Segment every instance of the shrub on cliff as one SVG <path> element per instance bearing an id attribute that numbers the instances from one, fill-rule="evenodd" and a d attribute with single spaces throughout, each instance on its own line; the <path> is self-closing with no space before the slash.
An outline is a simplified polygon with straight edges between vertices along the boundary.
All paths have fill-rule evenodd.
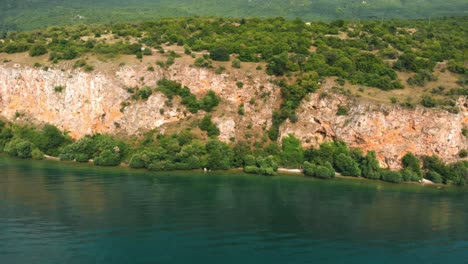
<path id="1" fill-rule="evenodd" d="M 217 136 L 220 134 L 220 130 L 217 127 L 211 120 L 211 115 L 207 114 L 209 115 L 205 115 L 203 119 L 201 121 L 199 125 L 199 128 L 202 130 L 207 132 L 208 136 L 212 137 L 213 136 Z"/>
<path id="2" fill-rule="evenodd" d="M 381 179 L 384 181 L 395 183 L 399 183 L 402 182 L 403 178 L 400 172 L 396 171 L 385 170 L 381 171 Z"/>
<path id="3" fill-rule="evenodd" d="M 209 90 L 207 94 L 205 96 L 199 103 L 199 107 L 207 112 L 211 112 L 216 106 L 218 106 L 220 99 L 215 93 L 213 90 Z"/>
<path id="4" fill-rule="evenodd" d="M 418 158 L 413 155 L 413 153 L 409 152 L 402 157 L 402 164 L 404 169 L 408 169 L 416 173 L 419 177 L 422 175 L 420 162 Z"/>
<path id="5" fill-rule="evenodd" d="M 132 98 L 136 100 L 140 99 L 141 100 L 146 100 L 152 95 L 153 91 L 153 89 L 151 87 L 145 86 L 141 88 L 133 95 L 132 94 Z"/>

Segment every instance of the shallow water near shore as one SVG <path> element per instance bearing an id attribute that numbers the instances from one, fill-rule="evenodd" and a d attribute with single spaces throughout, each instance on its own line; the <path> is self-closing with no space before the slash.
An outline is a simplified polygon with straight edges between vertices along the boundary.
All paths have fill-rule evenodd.
<path id="1" fill-rule="evenodd" d="M 325 181 L 294 175 L 267 177 L 231 172 L 176 172 L 154 173 L 123 168 L 99 168 L 86 164 L 71 164 L 49 161 L 24 161 L 0 156 L 0 263 L 265 263 L 413 263 L 420 260 L 429 263 L 465 263 L 468 258 L 468 188 L 427 186 L 341 179 Z"/>

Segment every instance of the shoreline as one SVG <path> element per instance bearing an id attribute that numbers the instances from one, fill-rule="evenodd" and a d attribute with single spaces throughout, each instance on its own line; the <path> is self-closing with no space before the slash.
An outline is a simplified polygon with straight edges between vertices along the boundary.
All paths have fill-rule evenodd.
<path id="1" fill-rule="evenodd" d="M 401 182 L 395 184 L 407 184 L 423 186 L 437 186 L 437 188 L 452 186 L 450 185 L 438 184 L 424 178 L 417 182 Z M 277 171 L 278 174 L 285 175 L 293 175 L 297 176 L 308 177 L 303 174 L 303 169 L 293 169 L 280 167 Z M 344 176 L 337 172 L 335 176 L 336 179 L 357 180 L 362 181 L 385 182 L 381 180 L 373 180 L 361 177 Z M 57 157 L 48 155 L 44 155 L 44 160 L 59 162 L 63 162 Z M 250 173 L 245 173 L 242 168 L 231 168 L 225 171 L 232 171 L 239 172 L 243 173 L 247 175 L 257 175 Z M 123 162 L 116 166 L 109 166 L 112 167 L 116 167 L 127 168 L 134 169 L 129 167 L 128 163 Z M 204 170 L 202 167 L 201 169 L 187 170 L 188 171 L 201 171 L 206 173 L 214 172 L 211 170 Z M 88 160 L 90 161 L 81 164 L 93 164 L 93 160 Z M 76 161 L 70 161 L 69 164 L 80 163 Z M 144 169 L 148 172 L 152 172 L 150 170 Z M 173 170 L 176 171 L 183 171 L 181 170 Z M 99 165 L 95 167 L 100 167 Z"/>

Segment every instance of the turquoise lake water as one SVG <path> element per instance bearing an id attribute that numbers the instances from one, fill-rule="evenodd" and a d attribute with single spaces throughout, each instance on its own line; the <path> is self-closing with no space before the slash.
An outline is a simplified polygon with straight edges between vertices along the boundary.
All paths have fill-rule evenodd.
<path id="1" fill-rule="evenodd" d="M 468 263 L 468 188 L 441 188 L 413 185 L 397 185 L 380 182 L 353 180 L 341 180 L 325 181 L 297 176 L 283 176 L 267 177 L 228 172 L 213 172 L 206 174 L 199 172 L 153 173 L 126 169 L 113 169 L 46 161 L 22 161 L 0 156 L 0 263 L 266 263 Z"/>

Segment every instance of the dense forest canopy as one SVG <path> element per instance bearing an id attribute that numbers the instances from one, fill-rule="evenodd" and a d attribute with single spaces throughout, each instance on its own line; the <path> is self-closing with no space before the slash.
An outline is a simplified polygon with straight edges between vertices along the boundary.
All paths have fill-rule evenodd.
<path id="1" fill-rule="evenodd" d="M 199 0 L 195 1 L 181 0 L 136 0 L 132 1 L 114 0 L 83 0 L 79 1 L 65 0 L 1 0 L 0 5 L 0 29 L 11 31 L 41 28 L 53 25 L 65 25 L 91 23 L 106 23 L 128 21 L 150 20 L 163 17 L 188 16 L 256 17 L 273 17 L 280 16 L 291 19 L 298 18 L 309 21 L 343 19 L 351 20 L 360 19 L 421 18 L 467 15 L 468 3 L 464 0 L 308 0 L 291 0 L 287 1 L 275 0 Z"/>

